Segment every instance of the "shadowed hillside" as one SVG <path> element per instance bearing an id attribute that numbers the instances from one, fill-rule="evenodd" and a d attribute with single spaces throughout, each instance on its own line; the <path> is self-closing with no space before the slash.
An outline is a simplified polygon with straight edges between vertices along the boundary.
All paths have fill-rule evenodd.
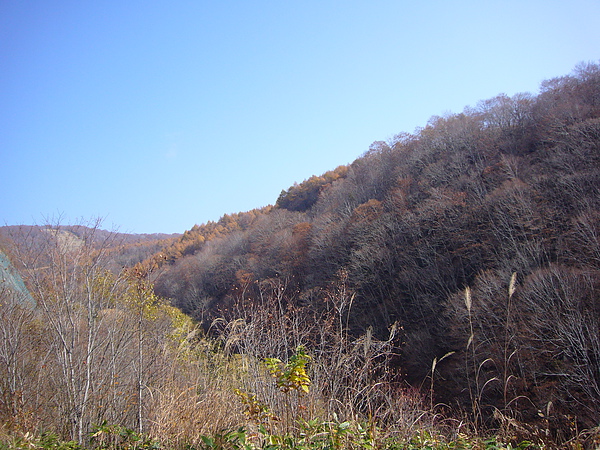
<path id="1" fill-rule="evenodd" d="M 570 75 L 544 81 L 538 94 L 517 94 L 511 97 L 501 94 L 455 114 L 432 118 L 412 134 L 401 134 L 386 142 L 375 142 L 365 154 L 352 163 L 283 190 L 275 206 L 256 214 L 241 226 L 245 216 L 224 218 L 227 228 L 187 249 L 165 266 L 156 280 L 156 291 L 208 326 L 215 318 L 256 320 L 267 297 L 276 296 L 280 308 L 313 317 L 335 307 L 343 313 L 344 325 L 356 339 L 370 329 L 375 337 L 386 340 L 394 323 L 403 333 L 394 350 L 394 373 L 413 386 L 435 386 L 435 398 L 480 420 L 491 420 L 492 411 L 516 411 L 524 421 L 547 421 L 549 429 L 563 429 L 569 417 L 577 417 L 584 427 L 599 423 L 600 397 L 600 66 L 583 63 Z M 342 283 L 353 300 L 333 306 L 327 300 Z M 448 355 L 437 365 L 432 381 L 432 362 Z"/>

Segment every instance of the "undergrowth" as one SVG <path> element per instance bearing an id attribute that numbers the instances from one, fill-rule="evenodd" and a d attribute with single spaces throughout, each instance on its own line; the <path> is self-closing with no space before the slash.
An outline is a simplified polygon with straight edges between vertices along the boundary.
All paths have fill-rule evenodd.
<path id="1" fill-rule="evenodd" d="M 201 435 L 199 444 L 173 447 L 167 442 L 163 443 L 124 427 L 104 425 L 96 426 L 90 437 L 88 446 L 72 441 L 61 440 L 56 434 L 46 433 L 36 436 L 28 433 L 20 436 L 7 439 L 0 443 L 0 450 L 165 450 L 173 448 L 188 450 L 340 450 L 344 449 L 369 450 L 381 449 L 398 450 L 415 450 L 419 449 L 442 450 L 458 449 L 493 450 L 541 449 L 546 447 L 534 445 L 530 442 L 523 441 L 515 445 L 502 443 L 496 438 L 482 438 L 460 434 L 454 439 L 450 440 L 440 434 L 423 430 L 408 439 L 395 438 L 378 429 L 373 424 L 352 422 L 326 421 L 319 419 L 312 419 L 308 421 L 299 421 L 293 434 L 272 434 L 261 424 L 254 432 L 245 427 L 217 432 L 210 435 Z M 583 445 L 574 444 L 565 448 L 584 449 Z"/>
<path id="2" fill-rule="evenodd" d="M 425 449 L 436 450 L 457 449 L 490 450 L 544 449 L 553 447 L 544 445 L 541 441 L 535 443 L 527 440 L 512 442 L 499 436 L 483 437 L 473 428 L 459 422 L 452 430 L 440 422 L 438 428 L 433 421 L 423 422 L 408 432 L 400 426 L 381 425 L 375 418 L 361 418 L 357 416 L 341 420 L 335 412 L 328 419 L 318 416 L 308 417 L 304 404 L 312 383 L 309 367 L 312 360 L 304 346 L 299 346 L 286 362 L 276 358 L 265 358 L 261 364 L 274 380 L 271 384 L 277 389 L 285 405 L 283 418 L 274 412 L 266 399 L 261 399 L 258 394 L 238 388 L 232 389 L 245 418 L 240 424 L 225 429 L 198 434 L 194 439 L 174 440 L 166 436 L 151 436 L 123 426 L 103 422 L 93 426 L 84 443 L 61 439 L 56 433 L 12 433 L 5 429 L 0 430 L 0 450 L 164 450 L 341 450 L 345 449 L 368 450 L 384 449 L 395 450 L 410 450 Z M 581 436 L 566 443 L 562 448 L 583 449 L 598 443 L 598 431 L 595 436 Z"/>
<path id="3" fill-rule="evenodd" d="M 426 449 L 438 450 L 453 449 L 480 449 L 484 450 L 507 449 L 539 449 L 527 440 L 515 445 L 501 443 L 495 438 L 487 439 L 458 433 L 452 440 L 433 430 L 420 429 L 410 436 L 399 436 L 379 426 L 375 420 L 340 420 L 335 412 L 329 420 L 316 417 L 306 419 L 303 415 L 302 397 L 309 393 L 311 382 L 308 369 L 311 358 L 303 346 L 299 346 L 287 362 L 274 358 L 266 358 L 263 363 L 273 378 L 281 395 L 285 397 L 286 417 L 282 419 L 273 413 L 270 407 L 256 395 L 236 388 L 235 392 L 244 410 L 247 423 L 238 427 L 199 436 L 195 443 L 181 443 L 164 442 L 122 426 L 109 424 L 105 421 L 93 427 L 85 445 L 72 441 L 61 440 L 55 433 L 44 433 L 36 436 L 29 433 L 10 437 L 5 434 L 0 445 L 0 450 L 27 449 L 58 450 L 155 450 L 175 448 L 189 450 L 331 450 L 354 449 L 372 450 L 379 449 L 401 450 Z M 287 423 L 285 428 L 280 427 L 283 419 Z M 296 402 L 291 401 L 292 396 L 296 396 Z"/>

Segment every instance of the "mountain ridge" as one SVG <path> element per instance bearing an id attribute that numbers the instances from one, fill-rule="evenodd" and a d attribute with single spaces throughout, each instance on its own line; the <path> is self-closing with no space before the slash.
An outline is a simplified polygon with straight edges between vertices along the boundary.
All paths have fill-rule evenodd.
<path id="1" fill-rule="evenodd" d="M 231 216 L 224 232 L 208 239 L 201 233 L 188 235 L 187 251 L 168 261 L 154 283 L 157 292 L 209 327 L 216 318 L 258 320 L 256 307 L 274 295 L 289 314 L 299 308 L 307 316 L 335 308 L 344 308 L 346 328 L 356 338 L 371 329 L 374 337 L 386 341 L 391 325 L 402 331 L 395 368 L 411 386 L 418 386 L 431 375 L 431 362 L 451 353 L 437 368 L 442 378 L 437 399 L 442 402 L 471 402 L 459 393 L 478 392 L 479 365 L 495 361 L 488 378 L 504 381 L 487 386 L 485 401 L 497 408 L 505 407 L 511 398 L 528 397 L 530 405 L 519 405 L 532 420 L 549 396 L 564 416 L 577 413 L 588 426 L 597 421 L 600 402 L 600 375 L 583 368 L 591 366 L 584 353 L 600 359 L 600 345 L 593 332 L 575 337 L 575 327 L 598 330 L 600 288 L 600 169 L 600 66 L 591 63 L 578 66 L 572 74 L 542 82 L 539 94 L 498 95 L 460 113 L 435 116 L 413 134 L 400 134 L 386 142 L 375 142 L 365 154 L 343 169 L 343 176 L 314 176 L 283 191 L 274 207 L 254 217 L 248 227 L 240 227 Z M 352 292 L 352 302 L 334 306 L 328 303 L 334 292 Z M 546 304 L 565 317 L 563 323 L 547 313 Z M 473 304 L 467 309 L 464 299 L 467 288 L 472 294 Z M 509 282 L 514 278 L 517 290 L 508 298 Z M 507 357 L 515 350 L 523 365 Z M 572 310 L 591 311 L 575 317 Z M 576 381 L 587 386 L 584 394 Z"/>

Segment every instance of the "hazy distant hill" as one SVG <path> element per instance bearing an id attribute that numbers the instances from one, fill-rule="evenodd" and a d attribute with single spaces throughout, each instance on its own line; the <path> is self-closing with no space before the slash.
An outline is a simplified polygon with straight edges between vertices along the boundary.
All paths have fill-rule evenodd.
<path id="1" fill-rule="evenodd" d="M 0 227 L 0 245 L 8 249 L 13 245 L 43 248 L 50 242 L 60 243 L 60 245 L 79 245 L 82 239 L 91 239 L 93 247 L 101 245 L 111 250 L 114 268 L 130 267 L 156 253 L 170 244 L 181 236 L 180 234 L 137 234 L 121 233 L 94 228 L 91 233 L 93 224 L 89 226 L 81 225 L 65 225 L 55 226 L 51 225 L 37 226 L 21 225 Z"/>

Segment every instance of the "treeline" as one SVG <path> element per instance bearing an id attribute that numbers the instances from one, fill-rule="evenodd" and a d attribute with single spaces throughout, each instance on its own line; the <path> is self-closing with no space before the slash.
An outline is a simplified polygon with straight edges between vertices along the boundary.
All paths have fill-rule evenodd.
<path id="1" fill-rule="evenodd" d="M 15 283 L 0 282 L 0 434 L 48 432 L 83 443 L 87 440 L 94 424 L 110 423 L 123 425 L 140 432 L 167 422 L 169 395 L 187 387 L 190 380 L 181 376 L 188 364 L 183 358 L 188 348 L 187 342 L 195 327 L 191 319 L 154 294 L 146 272 L 140 264 L 134 269 L 114 270 L 113 249 L 117 234 L 105 232 L 93 224 L 79 228 L 76 241 L 71 234 L 73 227 L 46 227 L 52 238 L 34 232 L 23 234 L 23 229 L 13 229 L 13 236 L 20 244 L 3 247 L 28 288 L 27 292 L 14 288 Z"/>
<path id="2" fill-rule="evenodd" d="M 392 326 L 402 335 L 394 349 L 394 373 L 409 385 L 431 387 L 434 402 L 442 402 L 482 423 L 498 423 L 509 417 L 547 428 L 549 433 L 568 435 L 574 427 L 597 426 L 600 414 L 600 65 L 580 64 L 572 74 L 542 82 L 539 94 L 498 95 L 456 114 L 434 117 L 414 134 L 401 134 L 386 142 L 375 142 L 361 158 L 320 177 L 313 177 L 282 192 L 273 208 L 223 218 L 219 223 L 189 230 L 170 253 L 155 281 L 156 292 L 209 327 L 215 319 L 258 321 L 266 298 L 277 298 L 279 311 L 302 311 L 307 318 L 338 308 L 342 327 L 357 338 L 367 332 L 385 342 Z M 345 303 L 333 305 L 325 300 L 341 280 L 349 293 Z"/>
<path id="3" fill-rule="evenodd" d="M 339 167 L 320 176 L 313 176 L 306 180 L 300 184 L 296 183 L 287 190 L 282 191 L 275 205 L 277 208 L 281 208 L 293 211 L 305 211 L 311 208 L 317 201 L 322 191 L 330 186 L 335 181 L 346 176 L 348 172 L 348 166 L 339 166 Z"/>
<path id="4" fill-rule="evenodd" d="M 117 274 L 123 267 L 132 267 L 160 253 L 164 248 L 171 247 L 182 237 L 178 234 L 165 234 L 161 233 L 147 234 L 132 234 L 100 229 L 101 219 L 96 219 L 88 223 L 70 224 L 61 224 L 60 220 L 42 225 L 17 225 L 0 227 L 0 248 L 8 249 L 25 246 L 36 252 L 41 260 L 36 262 L 41 265 L 48 262 L 43 250 L 52 245 L 56 240 L 60 240 L 63 246 L 80 247 L 86 239 L 93 239 L 88 244 L 91 248 L 104 247 L 104 252 L 110 252 L 110 269 Z"/>
<path id="5" fill-rule="evenodd" d="M 195 253 L 201 250 L 208 241 L 220 238 L 249 229 L 261 215 L 268 213 L 272 209 L 271 205 L 263 208 L 258 208 L 250 211 L 223 215 L 217 222 L 211 221 L 201 225 L 195 225 L 189 230 L 185 231 L 183 235 L 169 245 L 164 247 L 157 257 L 167 263 L 172 263 L 176 260 Z"/>

